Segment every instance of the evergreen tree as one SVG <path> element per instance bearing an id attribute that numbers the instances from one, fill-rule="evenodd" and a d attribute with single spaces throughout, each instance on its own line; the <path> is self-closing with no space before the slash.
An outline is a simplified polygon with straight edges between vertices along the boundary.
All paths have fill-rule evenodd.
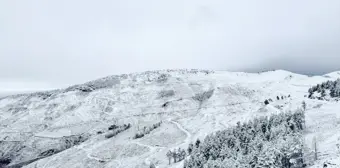
<path id="1" fill-rule="evenodd" d="M 197 138 L 195 145 L 196 148 L 199 148 L 201 141 L 198 139 Z"/>
<path id="2" fill-rule="evenodd" d="M 187 150 L 189 155 L 191 155 L 192 151 L 193 151 L 194 145 L 191 143 L 190 143 Z"/>
<path id="3" fill-rule="evenodd" d="M 326 96 L 326 92 L 325 89 L 322 89 L 321 93 L 321 97 L 325 97 Z"/>
<path id="4" fill-rule="evenodd" d="M 268 99 L 267 101 L 266 99 L 264 102 L 265 105 L 268 105 L 269 103 Z"/>

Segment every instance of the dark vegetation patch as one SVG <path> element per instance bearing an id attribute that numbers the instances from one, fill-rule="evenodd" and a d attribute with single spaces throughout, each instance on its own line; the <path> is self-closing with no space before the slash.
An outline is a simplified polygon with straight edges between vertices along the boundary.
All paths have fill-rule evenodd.
<path id="1" fill-rule="evenodd" d="M 166 103 L 162 104 L 162 108 L 164 108 L 169 107 L 167 106 L 171 103 L 169 102 L 164 102 Z"/>
<path id="2" fill-rule="evenodd" d="M 39 157 L 46 157 L 51 156 L 61 151 L 57 149 L 50 149 L 48 150 L 43 152 L 39 154 Z"/>
<path id="3" fill-rule="evenodd" d="M 131 124 L 125 124 L 121 126 L 113 125 L 112 125 L 108 128 L 109 132 L 105 135 L 105 138 L 111 138 L 128 129 L 131 127 Z"/>
<path id="4" fill-rule="evenodd" d="M 142 138 L 143 137 L 148 134 L 152 131 L 161 126 L 162 122 L 158 122 L 158 123 L 151 125 L 153 126 L 148 127 L 144 127 L 142 131 L 137 132 L 133 138 L 136 139 Z"/>
<path id="5" fill-rule="evenodd" d="M 76 135 L 67 137 L 63 137 L 62 139 L 63 145 L 64 143 L 64 149 L 62 150 L 68 149 L 74 146 L 81 144 L 83 142 L 84 142 L 89 139 L 89 135 L 85 134 L 81 135 Z"/>
<path id="6" fill-rule="evenodd" d="M 196 94 L 195 95 L 193 98 L 195 100 L 200 102 L 201 103 L 206 100 L 207 100 L 212 97 L 213 93 L 214 93 L 214 89 L 200 93 Z"/>
<path id="7" fill-rule="evenodd" d="M 163 90 L 158 93 L 158 98 L 165 98 L 174 96 L 175 94 L 174 90 Z"/>
<path id="8" fill-rule="evenodd" d="M 308 98 L 312 99 L 316 99 L 323 100 L 328 96 L 331 98 L 336 98 L 337 101 L 337 98 L 340 98 L 340 79 L 338 79 L 334 81 L 329 81 L 331 80 L 316 85 L 311 87 L 308 91 L 309 95 L 308 94 Z M 315 94 L 318 93 L 318 95 Z"/>
<path id="9" fill-rule="evenodd" d="M 9 158 L 0 158 L 0 168 L 5 168 L 5 166 L 10 164 L 11 163 L 11 159 Z"/>
<path id="10" fill-rule="evenodd" d="M 228 167 L 251 168 L 269 167 L 278 168 L 301 168 L 305 166 L 305 162 L 303 159 L 303 139 L 302 132 L 304 129 L 304 124 L 305 120 L 303 111 L 298 111 L 294 113 L 282 113 L 268 117 L 257 118 L 251 121 L 242 124 L 239 122 L 237 126 L 226 129 L 207 136 L 204 141 L 189 145 L 188 150 L 190 157 L 184 162 L 184 168 L 224 168 Z"/>
<path id="11" fill-rule="evenodd" d="M 289 95 L 287 96 L 276 96 L 276 100 L 283 100 L 287 98 L 288 96 L 288 98 L 292 97 Z M 273 99 L 269 98 L 270 99 L 266 99 L 264 102 L 265 106 L 266 105 L 270 104 L 270 102 L 274 102 Z"/>

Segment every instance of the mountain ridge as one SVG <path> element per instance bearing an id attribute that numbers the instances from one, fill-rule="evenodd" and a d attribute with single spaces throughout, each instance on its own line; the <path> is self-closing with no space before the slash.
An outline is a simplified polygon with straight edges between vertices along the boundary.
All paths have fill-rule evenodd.
<path id="1" fill-rule="evenodd" d="M 214 70 L 194 69 L 165 69 L 163 70 L 154 70 L 150 71 L 138 72 L 123 74 L 115 75 L 111 75 L 103 77 L 83 83 L 72 85 L 71 86 L 57 89 L 53 89 L 42 91 L 36 91 L 28 93 L 16 94 L 8 95 L 0 98 L 1 99 L 9 97 L 22 96 L 33 94 L 43 93 L 48 92 L 56 92 L 64 90 L 69 90 L 78 86 L 95 83 L 97 82 L 109 80 L 115 78 L 125 78 L 129 76 L 136 76 L 149 74 L 170 73 L 177 73 L 175 72 L 182 73 L 198 73 L 196 72 L 203 73 L 228 73 L 244 75 L 264 74 L 267 73 L 278 72 L 282 74 L 289 74 L 294 75 L 309 76 L 307 75 L 301 74 L 281 69 L 258 72 L 246 72 L 230 71 Z M 340 78 L 340 71 L 335 71 L 333 72 L 327 73 L 323 75 L 316 75 L 310 76 L 308 77 L 323 76 L 328 76 L 332 75 L 334 76 L 338 75 Z"/>

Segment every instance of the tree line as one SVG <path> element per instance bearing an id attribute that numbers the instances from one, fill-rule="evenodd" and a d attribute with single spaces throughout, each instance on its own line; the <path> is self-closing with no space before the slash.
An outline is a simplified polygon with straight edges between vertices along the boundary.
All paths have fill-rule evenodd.
<path id="1" fill-rule="evenodd" d="M 140 131 L 136 133 L 134 137 L 132 138 L 136 139 L 141 138 L 148 134 L 152 131 L 161 126 L 162 122 L 161 120 L 160 122 L 156 123 L 149 127 L 144 127 L 143 130 Z"/>
<path id="2" fill-rule="evenodd" d="M 129 124 L 125 124 L 120 126 L 115 125 L 111 125 L 108 129 L 109 131 L 110 132 L 105 135 L 106 138 L 111 138 L 128 129 L 132 126 L 131 125 L 130 122 Z"/>

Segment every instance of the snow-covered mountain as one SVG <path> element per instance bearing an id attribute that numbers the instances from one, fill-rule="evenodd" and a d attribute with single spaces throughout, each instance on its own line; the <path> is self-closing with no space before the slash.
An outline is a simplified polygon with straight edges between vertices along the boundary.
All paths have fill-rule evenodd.
<path id="1" fill-rule="evenodd" d="M 0 99 L 0 162 L 8 167 L 18 167 L 23 166 L 29 168 L 84 167 L 127 168 L 131 167 L 146 168 L 153 164 L 158 168 L 167 167 L 182 167 L 183 161 L 169 165 L 166 154 L 170 149 L 185 148 L 192 142 L 199 138 L 203 139 L 207 135 L 234 125 L 239 121 L 247 121 L 259 116 L 267 116 L 300 108 L 303 101 L 306 101 L 306 130 L 304 134 L 306 146 L 306 158 L 314 145 L 318 146 L 318 161 L 308 160 L 312 168 L 317 168 L 327 162 L 329 167 L 340 167 L 340 112 L 336 111 L 340 108 L 340 103 L 313 99 L 308 99 L 308 89 L 312 86 L 330 80 L 335 80 L 340 77 L 340 72 L 335 72 L 321 76 L 314 76 L 310 77 L 281 70 L 259 73 L 192 70 L 163 70 L 113 76 L 108 77 L 64 89 L 5 97 Z M 146 133 L 140 138 L 135 139 L 136 133 Z M 147 132 L 154 125 L 161 122 L 160 126 Z M 269 99 L 273 100 L 266 106 L 264 101 Z M 118 126 L 121 131 L 116 133 L 114 126 Z"/>

